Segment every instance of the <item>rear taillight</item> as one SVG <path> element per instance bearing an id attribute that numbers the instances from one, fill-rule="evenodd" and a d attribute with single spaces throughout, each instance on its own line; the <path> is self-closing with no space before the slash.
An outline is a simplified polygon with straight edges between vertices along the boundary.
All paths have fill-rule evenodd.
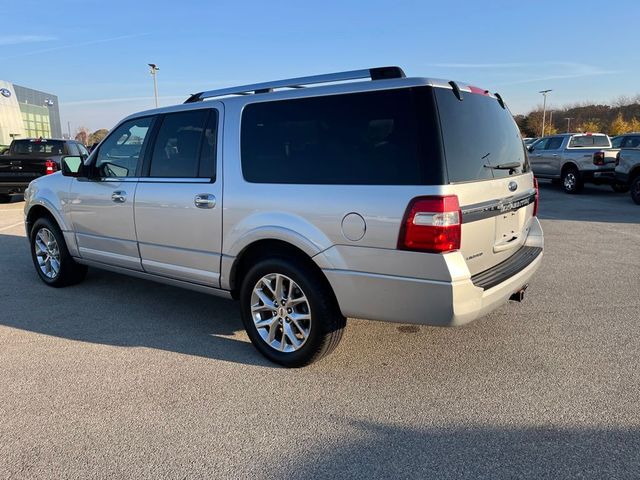
<path id="1" fill-rule="evenodd" d="M 601 166 L 605 164 L 605 152 L 601 151 L 593 153 L 593 163 L 594 165 Z"/>
<path id="2" fill-rule="evenodd" d="M 409 205 L 405 214 L 401 228 L 398 244 L 398 249 L 438 253 L 442 253 L 460 249 L 461 240 L 461 223 L 462 217 L 457 196 L 451 195 L 449 196 L 432 196 L 415 198 Z"/>
<path id="3" fill-rule="evenodd" d="M 615 166 L 618 166 L 620 163 L 621 152 L 619 150 L 618 153 L 616 155 L 615 162 Z"/>
<path id="4" fill-rule="evenodd" d="M 45 161 L 46 175 L 52 174 L 56 172 L 57 170 L 57 164 L 53 161 L 49 159 Z"/>
<path id="5" fill-rule="evenodd" d="M 535 177 L 534 179 L 535 197 L 534 203 L 533 216 L 537 216 L 538 212 L 539 202 L 539 190 L 538 181 Z"/>

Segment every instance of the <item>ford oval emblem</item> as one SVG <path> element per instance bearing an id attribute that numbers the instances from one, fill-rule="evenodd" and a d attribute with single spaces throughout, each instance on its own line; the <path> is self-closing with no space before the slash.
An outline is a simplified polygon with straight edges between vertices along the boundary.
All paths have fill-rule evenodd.
<path id="1" fill-rule="evenodd" d="M 7 98 L 11 96 L 11 92 L 9 89 L 5 88 L 0 88 L 0 94 L 5 97 Z"/>
<path id="2" fill-rule="evenodd" d="M 514 181 L 510 181 L 508 185 L 508 189 L 512 192 L 516 191 L 518 187 L 517 183 Z"/>

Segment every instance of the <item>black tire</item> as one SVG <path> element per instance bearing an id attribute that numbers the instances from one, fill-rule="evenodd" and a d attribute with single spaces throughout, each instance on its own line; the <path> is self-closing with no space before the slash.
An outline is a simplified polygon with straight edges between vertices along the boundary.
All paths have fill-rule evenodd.
<path id="1" fill-rule="evenodd" d="M 63 287 L 79 283 L 85 278 L 87 271 L 87 267 L 74 261 L 68 251 L 62 232 L 56 223 L 47 217 L 41 217 L 35 221 L 30 233 L 30 243 L 32 260 L 37 273 L 43 282 L 52 287 Z M 41 269 L 36 251 L 36 239 L 38 235 L 43 229 L 51 233 L 57 246 L 59 261 L 59 268 L 57 273 L 52 277 L 47 276 Z"/>
<path id="2" fill-rule="evenodd" d="M 630 186 L 630 192 L 632 200 L 637 204 L 640 205 L 640 174 L 632 179 Z"/>
<path id="3" fill-rule="evenodd" d="M 572 194 L 576 194 L 580 192 L 584 186 L 583 181 L 579 172 L 578 169 L 572 166 L 568 166 L 563 170 L 561 180 L 563 189 L 567 193 Z"/>
<path id="4" fill-rule="evenodd" d="M 5 194 L 0 194 L 0 203 L 9 203 L 11 200 L 11 195 Z"/>
<path id="5" fill-rule="evenodd" d="M 614 192 L 619 193 L 627 193 L 629 190 L 629 186 L 623 183 L 619 182 L 611 183 L 611 187 Z"/>
<path id="6" fill-rule="evenodd" d="M 243 324 L 252 343 L 267 359 L 286 367 L 302 367 L 317 361 L 335 349 L 341 339 L 346 320 L 340 311 L 330 286 L 323 276 L 303 261 L 277 257 L 259 261 L 244 275 L 240 291 L 240 299 Z M 263 339 L 254 322 L 252 314 L 252 294 L 260 279 L 273 274 L 283 275 L 297 284 L 298 288 L 297 293 L 306 296 L 311 318 L 308 336 L 302 345 L 298 350 L 287 352 L 278 351 Z M 276 318 L 276 312 L 267 312 L 272 318 Z M 280 320 L 282 327 L 277 327 L 283 333 L 284 320 Z M 287 343 L 281 332 L 280 337 Z"/>

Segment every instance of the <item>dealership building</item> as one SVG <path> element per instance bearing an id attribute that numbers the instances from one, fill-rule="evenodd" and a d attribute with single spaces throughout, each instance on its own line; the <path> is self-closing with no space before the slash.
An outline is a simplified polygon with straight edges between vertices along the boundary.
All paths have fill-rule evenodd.
<path id="1" fill-rule="evenodd" d="M 20 86 L 0 79 L 0 145 L 8 145 L 13 138 L 26 138 L 39 137 L 62 138 L 62 133 L 57 96 L 52 94 Z"/>

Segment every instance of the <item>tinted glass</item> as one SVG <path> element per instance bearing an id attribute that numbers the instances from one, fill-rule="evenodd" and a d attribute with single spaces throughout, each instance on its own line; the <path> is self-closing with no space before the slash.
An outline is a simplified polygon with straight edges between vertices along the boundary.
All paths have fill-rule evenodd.
<path id="1" fill-rule="evenodd" d="M 17 155 L 26 154 L 37 156 L 40 155 L 62 155 L 64 151 L 64 142 L 57 140 L 36 139 L 32 140 L 14 140 L 13 142 L 12 153 Z"/>
<path id="2" fill-rule="evenodd" d="M 627 136 L 622 143 L 622 148 L 639 148 L 640 146 L 640 136 Z"/>
<path id="3" fill-rule="evenodd" d="M 191 178 L 198 177 L 200 150 L 209 113 L 209 110 L 196 110 L 165 115 L 158 133 L 152 155 L 149 176 L 154 177 Z"/>
<path id="4" fill-rule="evenodd" d="M 560 148 L 563 142 L 563 137 L 553 137 L 549 139 L 549 141 L 546 146 L 546 150 L 556 150 Z"/>
<path id="5" fill-rule="evenodd" d="M 77 156 L 80 155 L 79 148 L 78 150 L 77 144 L 71 142 L 67 144 L 68 150 L 68 154 L 73 156 Z"/>
<path id="6" fill-rule="evenodd" d="M 268 183 L 394 185 L 439 184 L 444 180 L 431 89 L 419 88 L 327 96 L 251 104 L 243 110 L 241 133 L 242 168 L 245 179 L 250 182 Z"/>
<path id="7" fill-rule="evenodd" d="M 537 151 L 541 150 L 545 150 L 549 141 L 549 140 L 548 136 L 547 138 L 542 138 L 538 140 L 533 143 L 532 144 L 533 149 Z"/>
<path id="8" fill-rule="evenodd" d="M 528 171 L 528 161 L 518 128 L 510 112 L 501 106 L 497 99 L 484 95 L 463 92 L 463 101 L 458 100 L 451 89 L 435 88 L 435 92 L 444 144 L 444 151 L 450 183 L 499 178 Z M 491 168 L 499 165 L 518 162 L 520 167 L 512 170 Z"/>
<path id="9" fill-rule="evenodd" d="M 573 136 L 568 146 L 574 148 L 587 147 L 585 148 L 594 147 L 609 147 L 610 143 L 608 137 L 604 135 L 583 135 L 579 136 Z"/>
<path id="10" fill-rule="evenodd" d="M 119 127 L 106 138 L 102 144 L 98 152 L 95 167 L 99 175 L 103 177 L 131 177 L 136 175 L 136 171 L 139 163 L 142 150 L 152 121 L 152 117 L 145 117 L 126 122 Z"/>
<path id="11" fill-rule="evenodd" d="M 625 137 L 621 136 L 619 136 L 611 138 L 612 148 L 620 148 L 621 145 Z"/>
<path id="12" fill-rule="evenodd" d="M 89 153 L 85 146 L 81 144 L 77 144 L 79 150 L 81 155 L 88 155 Z"/>
<path id="13" fill-rule="evenodd" d="M 216 174 L 216 162 L 217 140 L 217 122 L 218 116 L 216 110 L 212 110 L 205 130 L 201 148 L 200 157 L 199 172 L 198 176 L 201 178 L 211 178 L 215 180 Z"/>

